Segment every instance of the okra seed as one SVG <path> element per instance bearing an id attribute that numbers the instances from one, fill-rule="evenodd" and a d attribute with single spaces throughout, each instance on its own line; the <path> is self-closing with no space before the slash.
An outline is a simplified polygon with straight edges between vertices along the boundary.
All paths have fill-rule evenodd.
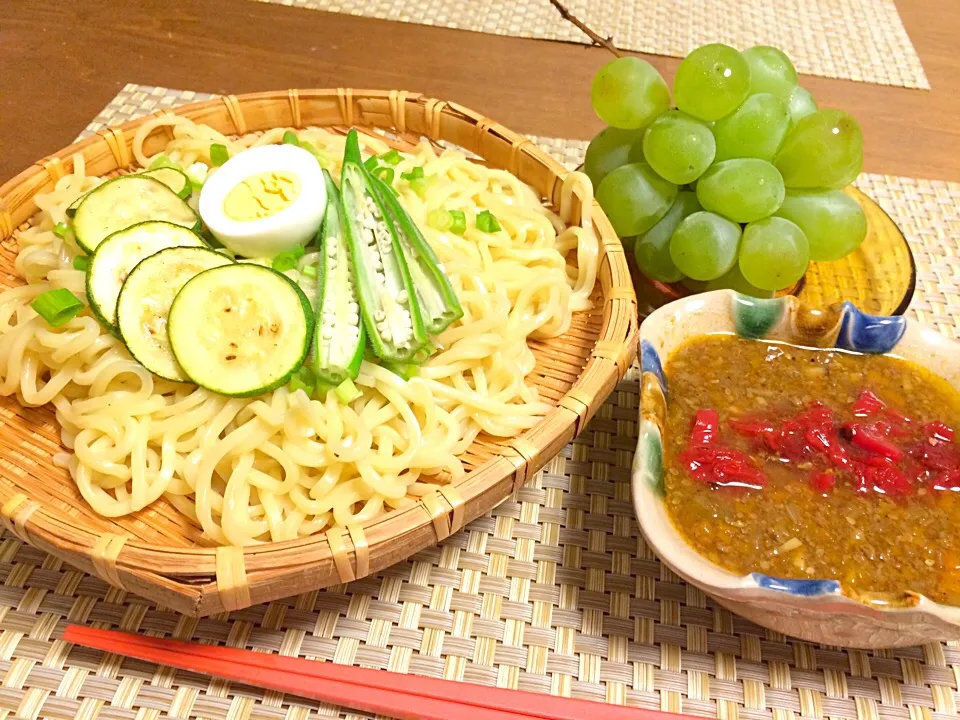
<path id="1" fill-rule="evenodd" d="M 384 311 L 382 309 L 378 309 L 374 314 L 374 318 L 378 323 L 384 321 L 386 316 Z"/>
<path id="2" fill-rule="evenodd" d="M 401 290 L 397 295 L 397 299 L 398 303 L 402 304 L 406 304 L 408 300 L 408 294 L 406 290 Z"/>

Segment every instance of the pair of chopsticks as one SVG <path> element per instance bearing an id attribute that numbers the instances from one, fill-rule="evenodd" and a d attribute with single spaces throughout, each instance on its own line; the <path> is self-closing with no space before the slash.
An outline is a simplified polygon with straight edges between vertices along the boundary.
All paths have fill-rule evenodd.
<path id="1" fill-rule="evenodd" d="M 491 688 L 463 682 L 449 681 L 230 648 L 68 625 L 63 635 L 64 641 L 198 673 L 216 676 L 258 687 L 306 697 L 369 713 L 410 720 L 582 720 L 595 717 L 615 720 L 694 720 L 689 717 L 656 711 L 498 688 Z"/>

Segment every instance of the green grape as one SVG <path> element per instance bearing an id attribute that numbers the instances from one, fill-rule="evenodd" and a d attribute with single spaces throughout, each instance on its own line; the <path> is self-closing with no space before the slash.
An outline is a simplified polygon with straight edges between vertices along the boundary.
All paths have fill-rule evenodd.
<path id="1" fill-rule="evenodd" d="M 595 197 L 608 217 L 619 237 L 638 235 L 647 231 L 666 214 L 676 197 L 678 189 L 676 185 L 665 180 L 658 175 L 646 163 L 630 163 L 610 172 L 597 187 Z"/>
<path id="2" fill-rule="evenodd" d="M 780 217 L 768 217 L 746 225 L 740 246 L 739 267 L 746 281 L 759 288 L 772 291 L 790 287 L 802 277 L 809 263 L 810 257 L 808 241 L 800 227 L 790 221 Z"/>
<path id="3" fill-rule="evenodd" d="M 703 123 L 676 110 L 670 110 L 657 118 L 647 129 L 643 137 L 642 149 L 645 160 L 660 176 L 678 185 L 693 182 L 708 168 L 713 161 L 715 153 L 715 141 L 711 130 Z"/>
<path id="4" fill-rule="evenodd" d="M 750 69 L 750 93 L 770 93 L 787 102 L 797 84 L 797 72 L 787 55 L 777 48 L 769 46 L 755 46 L 746 50 L 742 54 Z"/>
<path id="5" fill-rule="evenodd" d="M 599 132 L 590 143 L 586 151 L 583 167 L 584 171 L 590 178 L 595 189 L 609 172 L 629 162 L 630 151 L 635 143 L 642 151 L 643 130 L 622 130 L 617 128 L 609 127 Z"/>
<path id="6" fill-rule="evenodd" d="M 683 220 L 672 235 L 669 248 L 671 258 L 680 272 L 695 280 L 712 280 L 725 274 L 736 262 L 741 231 L 738 225 L 714 213 L 699 211 L 690 215 Z"/>
<path id="7" fill-rule="evenodd" d="M 733 267 L 724 275 L 711 281 L 697 281 L 686 278 L 682 281 L 683 285 L 693 292 L 698 293 L 722 289 L 730 289 L 745 295 L 760 298 L 770 298 L 774 296 L 774 292 L 758 288 L 747 282 L 740 271 L 739 264 L 735 263 Z"/>
<path id="8" fill-rule="evenodd" d="M 826 262 L 840 259 L 855 250 L 864 241 L 868 229 L 866 217 L 857 201 L 839 189 L 823 191 L 789 191 L 775 215 L 788 219 L 801 228 L 809 243 L 810 258 L 815 261 Z"/>
<path id="9" fill-rule="evenodd" d="M 858 175 L 862 166 L 862 132 L 856 120 L 847 113 L 837 110 L 819 110 L 801 119 L 787 135 L 774 161 L 783 178 L 785 185 L 791 188 L 841 188 L 851 183 Z"/>
<path id="10" fill-rule="evenodd" d="M 789 99 L 788 106 L 792 122 L 796 124 L 803 118 L 816 112 L 818 108 L 816 103 L 811 93 L 798 85 L 793 91 Z"/>
<path id="11" fill-rule="evenodd" d="M 657 116 L 669 108 L 670 100 L 668 87 L 659 73 L 650 63 L 636 57 L 621 57 L 603 66 L 594 77 L 591 87 L 592 106 L 599 117 L 610 126 L 623 129 L 638 129 L 646 126 Z"/>
<path id="12" fill-rule="evenodd" d="M 694 50 L 679 64 L 673 84 L 674 96 L 677 107 L 688 114 L 705 121 L 717 120 L 735 110 L 748 96 L 750 88 L 750 69 L 742 55 L 734 48 L 721 44 L 707 44 Z"/>
<path id="13" fill-rule="evenodd" d="M 676 268 L 670 255 L 670 240 L 674 232 L 684 218 L 701 209 L 694 192 L 681 191 L 667 213 L 647 232 L 636 239 L 634 246 L 635 257 L 639 269 L 648 277 L 663 282 L 676 282 L 683 278 L 683 274 Z"/>
<path id="14" fill-rule="evenodd" d="M 752 158 L 726 160 L 715 164 L 706 171 L 697 182 L 697 197 L 704 209 L 720 214 L 731 220 L 741 223 L 751 222 L 772 214 L 780 207 L 785 194 L 784 183 L 777 169 L 768 161 Z"/>
<path id="15" fill-rule="evenodd" d="M 733 158 L 758 158 L 771 162 L 791 126 L 790 115 L 784 102 L 774 95 L 767 93 L 760 93 L 749 96 L 736 111 L 715 123 L 713 131 L 716 141 L 716 162 Z"/>

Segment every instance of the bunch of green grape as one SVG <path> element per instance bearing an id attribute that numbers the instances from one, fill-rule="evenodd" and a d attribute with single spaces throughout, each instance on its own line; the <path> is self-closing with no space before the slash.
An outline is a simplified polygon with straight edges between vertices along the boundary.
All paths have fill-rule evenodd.
<path id="1" fill-rule="evenodd" d="M 673 85 L 674 108 L 665 81 L 653 66 L 640 58 L 621 57 L 602 67 L 593 80 L 591 94 L 593 109 L 608 126 L 590 142 L 583 167 L 595 186 L 596 197 L 626 247 L 632 246 L 640 269 L 647 277 L 664 282 L 682 282 L 695 291 L 727 287 L 761 297 L 791 286 L 803 276 L 810 261 L 834 261 L 854 251 L 866 237 L 867 221 L 857 201 L 841 190 L 858 176 L 862 165 L 862 133 L 855 119 L 840 110 L 819 109 L 810 93 L 797 84 L 797 72 L 788 57 L 775 47 L 757 46 L 742 52 L 722 44 L 708 44 L 694 50 L 679 65 Z"/>

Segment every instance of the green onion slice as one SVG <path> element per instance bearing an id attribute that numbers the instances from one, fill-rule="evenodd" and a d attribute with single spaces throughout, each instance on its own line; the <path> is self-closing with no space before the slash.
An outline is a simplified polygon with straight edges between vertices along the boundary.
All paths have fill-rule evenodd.
<path id="1" fill-rule="evenodd" d="M 307 395 L 312 397 L 316 387 L 316 378 L 312 370 L 306 366 L 302 366 L 293 376 L 289 382 L 288 387 L 291 392 L 301 389 L 305 391 Z"/>
<path id="2" fill-rule="evenodd" d="M 304 276 L 312 278 L 316 278 L 318 275 L 318 270 L 316 265 L 307 265 L 300 271 Z"/>
<path id="3" fill-rule="evenodd" d="M 173 161 L 165 154 L 161 153 L 154 157 L 151 161 L 147 169 L 149 170 L 153 170 L 166 167 L 182 170 L 181 166 Z"/>
<path id="4" fill-rule="evenodd" d="M 299 146 L 299 140 L 296 134 L 291 130 L 286 130 L 282 137 L 282 143 L 297 146 Z"/>
<path id="5" fill-rule="evenodd" d="M 438 230 L 443 231 L 451 229 L 453 222 L 453 218 L 450 212 L 440 208 L 436 208 L 429 211 L 426 218 L 427 225 Z"/>
<path id="6" fill-rule="evenodd" d="M 63 288 L 57 288 L 43 292 L 32 301 L 31 306 L 51 327 L 60 327 L 77 315 L 84 307 L 83 303 L 70 290 Z"/>
<path id="7" fill-rule="evenodd" d="M 62 222 L 58 222 L 53 229 L 53 233 L 58 237 L 62 239 L 65 238 L 70 229 L 69 225 Z"/>
<path id="8" fill-rule="evenodd" d="M 229 153 L 225 145 L 219 143 L 211 144 L 209 152 L 212 166 L 221 166 L 229 160 Z"/>
<path id="9" fill-rule="evenodd" d="M 395 172 L 393 168 L 378 166 L 372 171 L 375 176 L 380 177 L 383 181 L 389 185 L 391 185 L 394 180 Z"/>
<path id="10" fill-rule="evenodd" d="M 406 172 L 401 174 L 401 178 L 411 182 L 415 180 L 424 178 L 424 172 L 423 168 L 419 166 L 415 166 L 410 172 Z"/>
<path id="11" fill-rule="evenodd" d="M 293 251 L 286 251 L 275 256 L 271 264 L 272 268 L 279 272 L 285 272 L 293 269 L 296 267 L 299 256 Z M 303 253 L 303 251 L 301 247 L 301 257 Z"/>
<path id="12" fill-rule="evenodd" d="M 466 220 L 465 213 L 460 210 L 450 210 L 449 212 L 452 221 L 449 229 L 453 234 L 462 235 L 466 232 Z"/>
<path id="13" fill-rule="evenodd" d="M 347 378 L 333 390 L 340 403 L 344 404 L 348 404 L 359 398 L 362 394 L 351 379 Z"/>
<path id="14" fill-rule="evenodd" d="M 369 171 L 374 171 L 378 166 L 378 158 L 375 156 L 370 156 L 367 160 L 363 162 L 364 167 Z"/>
<path id="15" fill-rule="evenodd" d="M 89 266 L 90 260 L 90 256 L 84 255 L 77 255 L 73 260 L 73 268 L 76 270 L 86 272 Z"/>
<path id="16" fill-rule="evenodd" d="M 487 210 L 485 210 L 477 215 L 476 222 L 477 228 L 482 231 L 488 233 L 493 233 L 502 229 L 494 215 Z"/>
<path id="17" fill-rule="evenodd" d="M 381 155 L 379 159 L 390 165 L 396 165 L 402 161 L 402 157 L 396 149 L 392 149 L 387 152 Z"/>

